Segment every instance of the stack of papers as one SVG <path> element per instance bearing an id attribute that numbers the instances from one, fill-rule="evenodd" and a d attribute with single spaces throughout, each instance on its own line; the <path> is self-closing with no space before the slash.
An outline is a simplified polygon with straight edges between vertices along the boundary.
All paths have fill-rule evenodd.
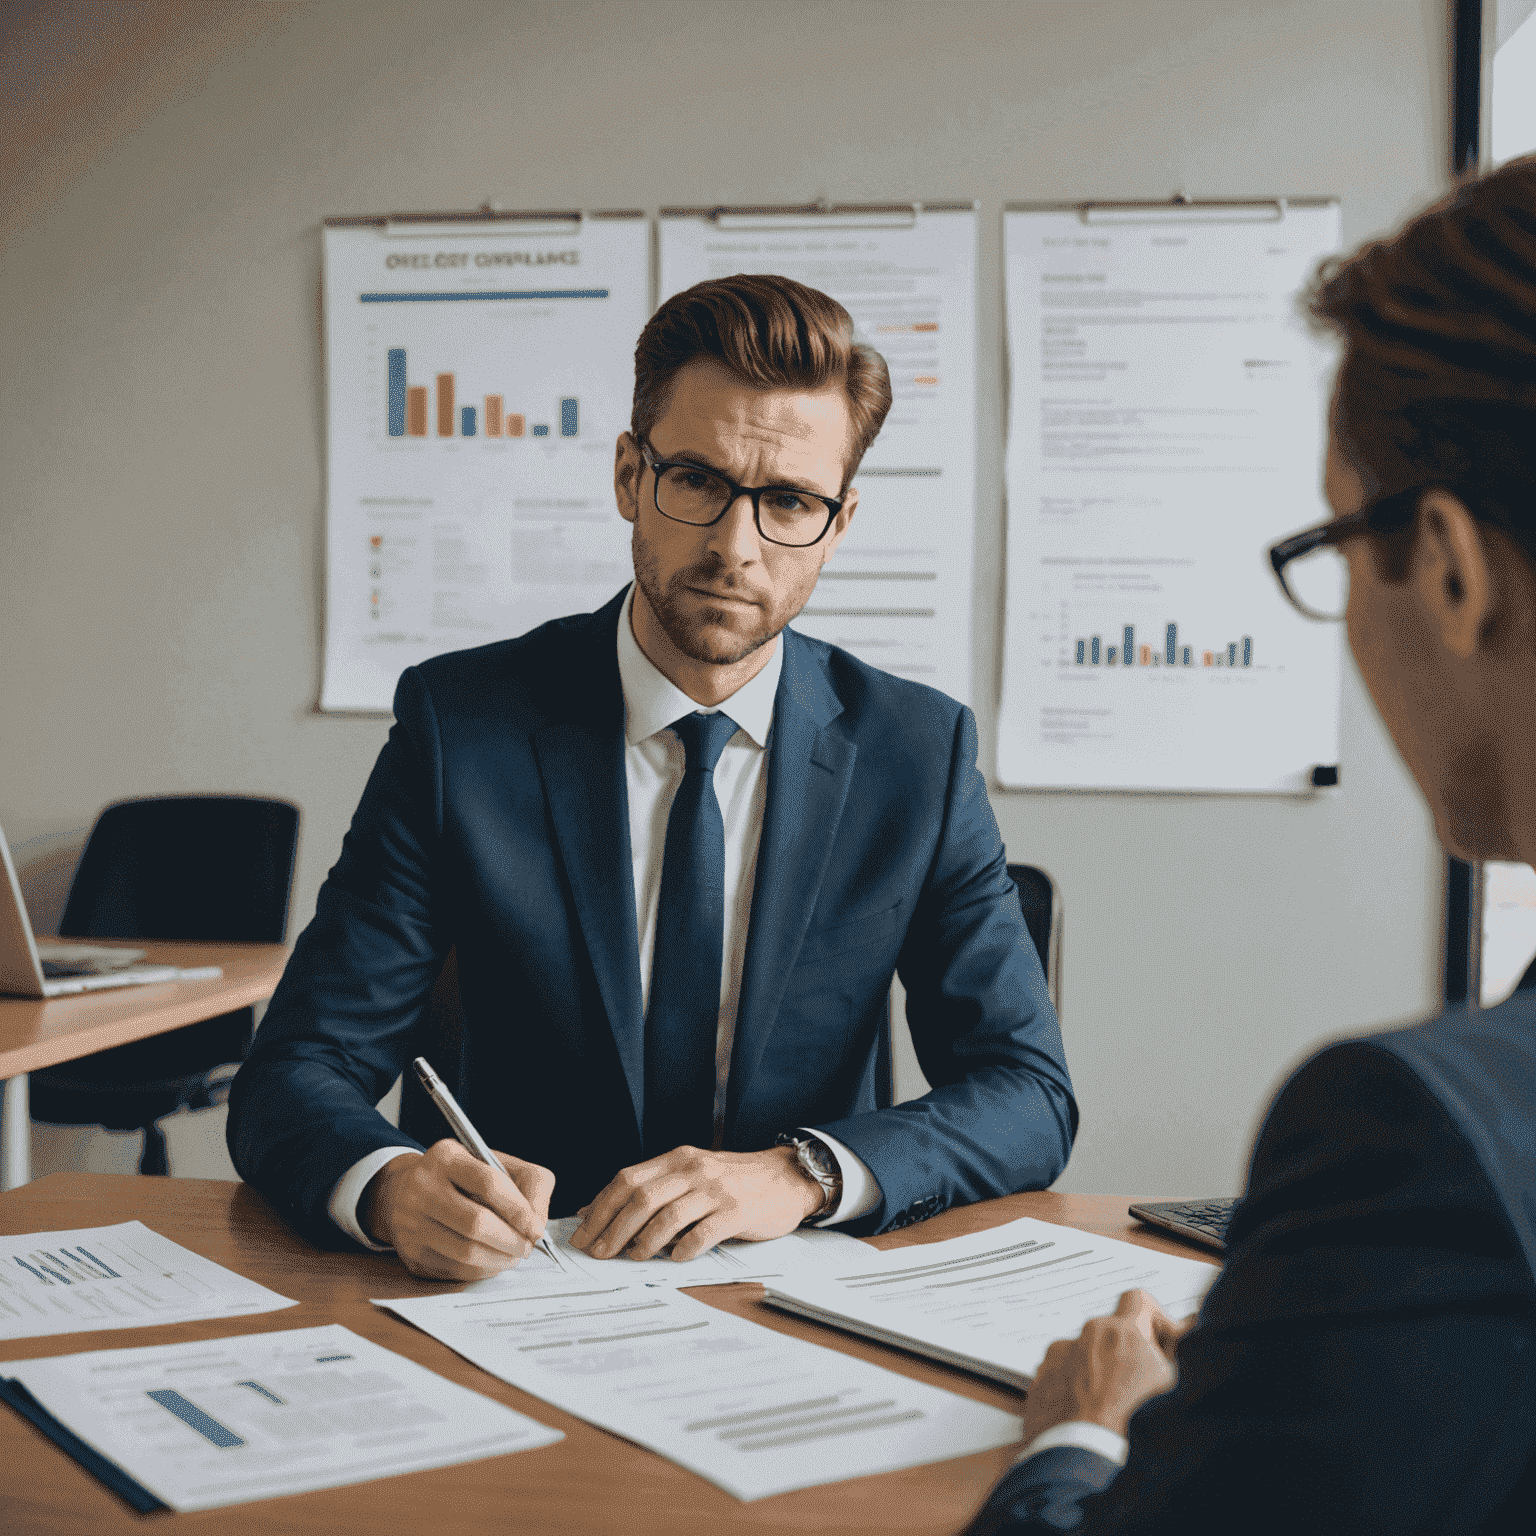
<path id="1" fill-rule="evenodd" d="M 1195 1313 L 1220 1267 L 1025 1217 L 1002 1227 L 937 1243 L 876 1252 L 855 1270 L 839 1270 L 834 1276 L 775 1282 L 767 1287 L 766 1301 L 782 1309 L 970 1370 L 1017 1388 L 1027 1387 L 1052 1341 L 1077 1337 L 1086 1321 L 1113 1311 L 1122 1292 L 1136 1287 L 1149 1291 L 1175 1321 Z"/>
<path id="2" fill-rule="evenodd" d="M 563 1435 L 336 1325 L 188 1343 L 0 1363 L 0 1391 L 56 1440 L 76 1436 L 108 1464 L 88 1466 L 141 1510 L 163 1505 L 183 1512 L 339 1486 L 524 1450 L 560 1441 Z"/>
<path id="3" fill-rule="evenodd" d="M 0 1237 L 0 1340 L 163 1324 L 253 1314 L 285 1308 L 296 1303 L 177 1244 L 135 1221 L 108 1226 Z"/>
<path id="4" fill-rule="evenodd" d="M 1016 1443 L 1021 1422 L 1010 1414 L 720 1311 L 672 1289 L 634 1285 L 525 1295 L 476 1292 L 378 1302 L 490 1373 L 575 1415 L 668 1457 L 742 1500 L 933 1462 Z"/>

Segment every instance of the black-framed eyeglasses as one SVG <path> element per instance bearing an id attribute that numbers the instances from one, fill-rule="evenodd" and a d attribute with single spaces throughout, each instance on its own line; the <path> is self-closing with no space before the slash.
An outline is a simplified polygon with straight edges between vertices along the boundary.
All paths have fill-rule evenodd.
<path id="1" fill-rule="evenodd" d="M 714 469 L 696 463 L 658 459 L 645 441 L 639 442 L 640 452 L 654 476 L 654 500 L 657 511 L 667 519 L 695 526 L 709 526 L 719 521 L 742 495 L 751 499 L 756 527 L 766 541 L 789 547 L 807 547 L 820 542 L 843 507 L 845 498 L 833 498 L 792 486 L 774 485 L 755 487 L 740 485 Z"/>
<path id="2" fill-rule="evenodd" d="M 1427 487 L 1421 484 L 1383 497 L 1349 514 L 1329 520 L 1292 535 L 1272 545 L 1267 553 L 1281 590 L 1294 607 L 1307 618 L 1325 622 L 1337 622 L 1345 616 L 1349 594 L 1349 567 L 1338 546 L 1349 538 L 1366 531 L 1389 532 L 1408 526 Z"/>

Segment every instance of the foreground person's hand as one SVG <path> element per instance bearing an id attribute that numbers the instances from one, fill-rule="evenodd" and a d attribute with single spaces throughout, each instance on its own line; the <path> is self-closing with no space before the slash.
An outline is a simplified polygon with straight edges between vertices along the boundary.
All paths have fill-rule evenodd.
<path id="1" fill-rule="evenodd" d="M 801 1171 L 792 1147 L 778 1147 L 755 1153 L 736 1153 L 683 1147 L 621 1171 L 588 1206 L 570 1243 L 598 1258 L 610 1258 L 626 1252 L 631 1259 L 650 1259 L 672 1244 L 671 1257 L 679 1262 L 695 1258 L 720 1241 L 735 1237 L 760 1240 L 788 1234 L 819 1207 L 824 1197 L 822 1188 Z"/>
<path id="2" fill-rule="evenodd" d="M 1185 1329 L 1167 1318 L 1154 1298 L 1144 1290 L 1124 1292 L 1113 1315 L 1088 1320 L 1077 1340 L 1058 1340 L 1050 1346 L 1028 1392 L 1023 1418 L 1023 1440 L 1026 1445 L 1043 1431 L 1059 1423 L 1088 1420 L 1125 1436 L 1129 1418 L 1142 1403 L 1172 1386 L 1176 1377 L 1170 1354 Z"/>
<path id="3" fill-rule="evenodd" d="M 394 1157 L 368 1184 L 357 1207 L 360 1225 L 376 1241 L 393 1247 L 410 1272 L 421 1277 L 467 1281 L 488 1278 L 518 1263 L 543 1234 L 556 1177 L 546 1168 L 497 1152 L 504 1173 L 489 1168 L 454 1139 L 436 1142 L 424 1155 Z"/>

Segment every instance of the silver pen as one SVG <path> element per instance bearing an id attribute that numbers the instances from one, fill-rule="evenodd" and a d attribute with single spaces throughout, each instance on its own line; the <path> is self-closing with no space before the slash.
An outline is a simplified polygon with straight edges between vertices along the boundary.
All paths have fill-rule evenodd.
<path id="1" fill-rule="evenodd" d="M 424 1089 L 442 1114 L 456 1138 L 473 1155 L 488 1166 L 504 1174 L 505 1170 L 490 1148 L 462 1110 L 454 1097 L 423 1056 L 413 1060 L 414 1069 Z M 537 1244 L 558 1268 L 564 1269 L 546 1235 L 537 1240 Z"/>

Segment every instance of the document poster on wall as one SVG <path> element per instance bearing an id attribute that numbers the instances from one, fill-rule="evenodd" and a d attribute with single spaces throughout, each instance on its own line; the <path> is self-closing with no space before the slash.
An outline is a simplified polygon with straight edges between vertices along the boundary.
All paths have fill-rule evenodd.
<path id="1" fill-rule="evenodd" d="M 599 607 L 631 578 L 628 528 L 615 509 L 611 475 L 615 438 L 629 423 L 634 344 L 649 311 L 650 237 L 644 216 L 591 215 L 484 221 L 334 221 L 324 231 L 324 291 L 328 414 L 327 597 L 323 710 L 388 712 L 401 671 L 436 654 L 516 636 L 550 619 Z"/>
<path id="2" fill-rule="evenodd" d="M 855 478 L 860 500 L 848 533 L 794 626 L 801 633 L 841 646 L 870 665 L 938 687 L 962 702 L 969 702 L 976 441 L 976 215 L 971 203 L 814 211 L 661 210 L 659 296 L 662 301 L 699 281 L 741 273 L 784 275 L 829 294 L 850 311 L 857 339 L 882 353 L 891 373 L 893 406 Z"/>
<path id="3" fill-rule="evenodd" d="M 1338 762 L 1342 625 L 1306 619 L 1283 598 L 1266 555 L 1270 543 L 1329 515 L 1321 491 L 1324 423 L 1333 350 L 1308 327 L 1299 299 L 1320 261 L 1339 246 L 1340 211 L 1334 199 L 1239 204 L 1022 206 L 1004 211 L 1005 287 L 1011 388 L 1007 458 L 1007 619 L 998 754 L 998 780 L 1013 787 L 1307 794 Z"/>

